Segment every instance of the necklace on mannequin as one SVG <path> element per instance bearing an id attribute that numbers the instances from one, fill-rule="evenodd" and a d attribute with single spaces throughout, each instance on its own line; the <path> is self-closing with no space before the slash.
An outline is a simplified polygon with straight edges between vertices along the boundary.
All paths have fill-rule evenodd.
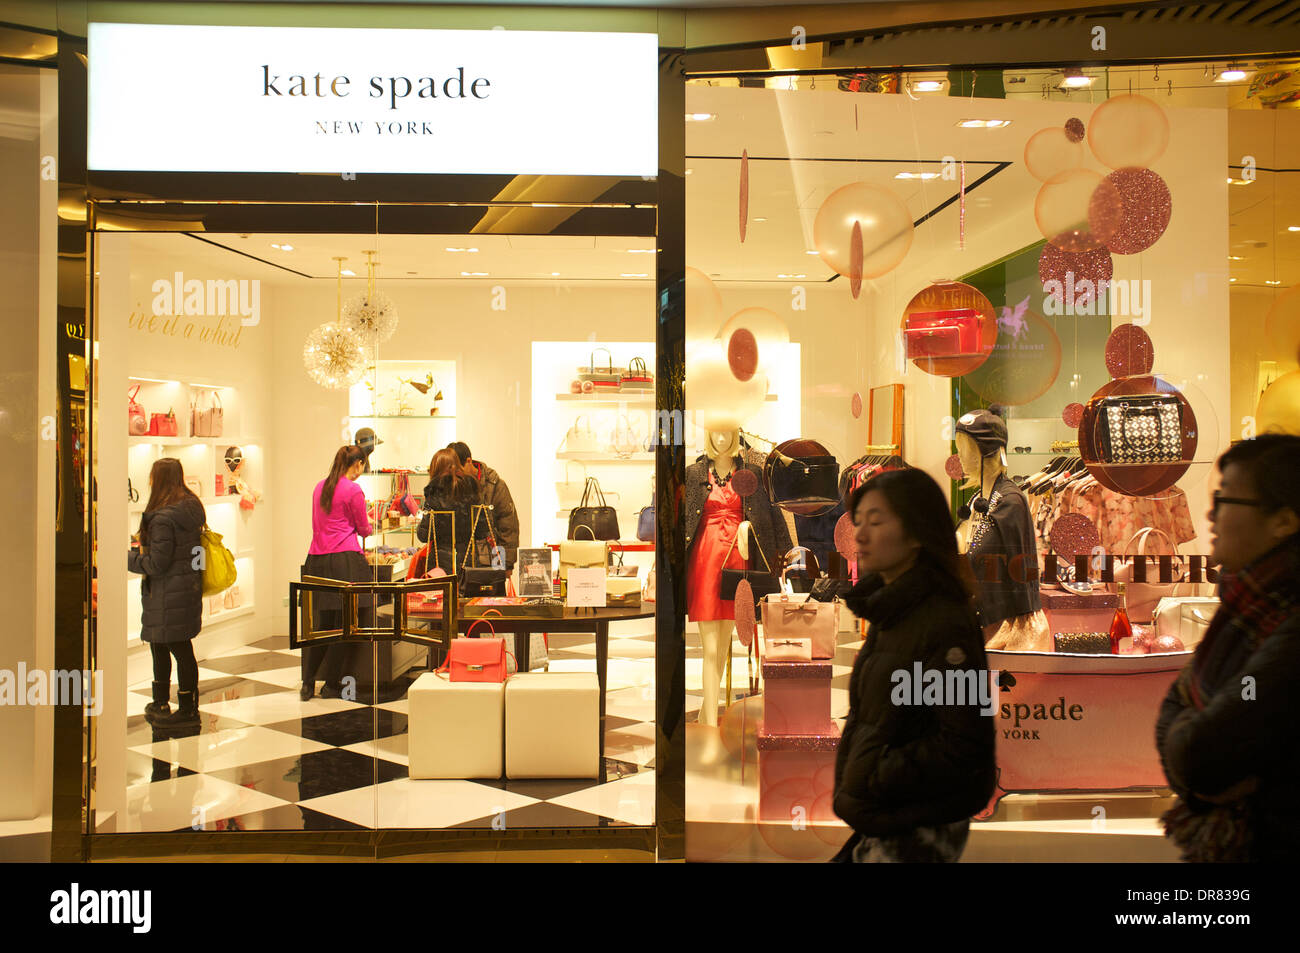
<path id="1" fill-rule="evenodd" d="M 716 461 L 710 464 L 710 472 L 715 486 L 720 487 L 725 487 L 731 480 L 735 473 L 734 465 L 725 478 L 719 475 Z"/>

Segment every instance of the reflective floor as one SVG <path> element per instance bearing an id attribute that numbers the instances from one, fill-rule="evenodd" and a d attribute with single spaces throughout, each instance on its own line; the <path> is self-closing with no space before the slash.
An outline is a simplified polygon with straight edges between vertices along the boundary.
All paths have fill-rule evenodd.
<path id="1" fill-rule="evenodd" d="M 407 736 L 408 704 L 403 686 L 376 705 L 338 699 L 300 700 L 299 653 L 289 651 L 287 637 L 275 636 L 200 663 L 199 702 L 201 724 L 198 730 L 163 732 L 150 725 L 141 713 L 149 700 L 147 681 L 129 686 L 126 809 L 100 831 L 145 832 L 204 830 L 359 830 L 379 828 L 586 828 L 654 824 L 654 620 L 622 624 L 611 636 L 602 776 L 596 779 L 461 781 L 413 780 L 408 777 Z M 590 635 L 551 635 L 549 671 L 595 671 L 595 649 Z"/>

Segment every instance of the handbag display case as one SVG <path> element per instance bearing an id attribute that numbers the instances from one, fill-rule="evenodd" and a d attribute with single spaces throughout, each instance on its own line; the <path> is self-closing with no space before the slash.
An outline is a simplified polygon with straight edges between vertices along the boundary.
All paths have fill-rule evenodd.
<path id="1" fill-rule="evenodd" d="M 1150 394 L 1131 396 L 1109 396 L 1101 399 L 1097 421 L 1101 461 L 1110 464 L 1162 464 L 1183 462 L 1183 431 L 1182 402 L 1176 394 Z"/>
<path id="2" fill-rule="evenodd" d="M 830 510 L 840 502 L 838 461 L 823 445 L 814 440 L 801 438 L 780 443 L 768 456 L 764 465 L 764 476 L 770 501 L 785 511 L 804 516 L 817 516 Z"/>
<path id="3" fill-rule="evenodd" d="M 973 309 L 965 308 L 925 312 L 914 312 L 908 315 L 904 329 L 906 356 L 909 360 L 915 359 L 965 357 L 977 356 L 982 353 L 980 343 L 980 314 Z"/>

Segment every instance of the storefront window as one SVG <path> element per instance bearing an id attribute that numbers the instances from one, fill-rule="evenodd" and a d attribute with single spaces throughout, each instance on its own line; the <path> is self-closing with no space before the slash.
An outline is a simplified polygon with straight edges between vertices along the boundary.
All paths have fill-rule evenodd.
<path id="1" fill-rule="evenodd" d="M 845 606 L 817 602 L 855 582 L 860 548 L 843 499 L 881 469 L 919 468 L 943 489 L 963 561 L 973 571 L 988 664 L 1012 677 L 986 693 L 996 736 L 997 790 L 968 833 L 967 857 L 1010 859 L 1007 836 L 1027 823 L 1086 825 L 1110 811 L 1111 830 L 1150 829 L 1172 802 L 1152 739 L 1157 708 L 1216 604 L 1207 512 L 1218 457 L 1234 441 L 1270 430 L 1298 432 L 1290 384 L 1296 368 L 1294 224 L 1287 216 L 1295 188 L 1282 156 L 1298 128 L 1288 104 L 1293 65 L 1275 62 L 1228 74 L 1223 63 L 1151 68 L 1001 70 L 691 79 L 686 93 L 688 406 L 717 444 L 700 439 L 701 518 L 690 548 L 688 666 L 704 675 L 689 685 L 687 811 L 690 859 L 827 859 L 851 834 L 837 814 L 835 756 L 850 704 L 851 670 L 867 631 Z M 754 594 L 778 585 L 788 565 L 789 595 L 769 594 L 755 608 L 717 598 L 747 566 Z M 744 561 L 727 554 L 744 520 L 760 546 Z M 1123 603 L 1133 632 L 1111 651 L 1111 621 Z M 923 815 L 928 792 L 898 795 Z M 804 644 L 788 620 L 803 610 Z"/>

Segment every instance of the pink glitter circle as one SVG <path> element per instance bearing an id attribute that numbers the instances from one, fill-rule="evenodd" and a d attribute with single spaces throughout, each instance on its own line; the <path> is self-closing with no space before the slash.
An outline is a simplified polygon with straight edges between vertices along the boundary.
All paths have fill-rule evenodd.
<path id="1" fill-rule="evenodd" d="M 1065 126 L 1065 133 L 1068 140 L 1072 142 L 1079 142 L 1083 140 L 1085 133 L 1085 126 L 1081 119 L 1073 117 L 1066 121 Z"/>
<path id="2" fill-rule="evenodd" d="M 1093 522 L 1081 514 L 1065 514 L 1055 520 L 1050 535 L 1050 542 L 1052 549 L 1059 557 L 1072 559 L 1076 556 L 1090 554 L 1094 548 L 1100 545 L 1100 537 L 1097 528 Z"/>
<path id="3" fill-rule="evenodd" d="M 850 410 L 853 418 L 857 419 L 861 417 L 863 406 L 861 394 L 856 392 L 851 396 L 850 405 Z"/>
<path id="4" fill-rule="evenodd" d="M 756 630 L 756 624 L 752 588 L 747 580 L 742 579 L 737 586 L 735 594 L 734 609 L 735 626 L 738 639 L 743 647 L 748 648 L 752 643 Z"/>
<path id="5" fill-rule="evenodd" d="M 1117 217 L 1106 211 L 1106 221 L 1093 220 L 1093 205 L 1089 212 L 1091 230 L 1116 254 L 1130 255 L 1146 250 L 1162 236 L 1170 222 L 1172 211 L 1172 197 L 1167 185 L 1157 173 L 1145 168 L 1124 168 L 1112 172 L 1094 194 L 1094 199 L 1111 189 L 1119 198 L 1119 213 Z"/>
<path id="6" fill-rule="evenodd" d="M 964 474 L 958 454 L 952 454 L 945 462 L 944 467 L 945 473 L 953 480 L 961 480 Z"/>
<path id="7" fill-rule="evenodd" d="M 1152 342 L 1148 334 L 1141 328 L 1132 324 L 1124 324 L 1115 328 L 1107 339 L 1105 350 L 1105 364 L 1113 379 L 1149 374 L 1154 364 L 1154 351 Z"/>
<path id="8" fill-rule="evenodd" d="M 835 525 L 833 536 L 836 550 L 846 561 L 853 561 L 856 557 L 855 527 L 851 516 L 846 512 L 840 516 Z"/>
<path id="9" fill-rule="evenodd" d="M 747 497 L 753 494 L 758 488 L 757 476 L 750 470 L 736 470 L 731 479 L 731 484 L 736 493 L 742 497 Z"/>
<path id="10" fill-rule="evenodd" d="M 735 378 L 743 383 L 752 379 L 758 367 L 758 348 L 755 336 L 749 329 L 743 327 L 735 330 L 728 340 L 727 353 L 729 366 Z"/>
<path id="11" fill-rule="evenodd" d="M 1080 252 L 1066 251 L 1048 242 L 1044 247 L 1039 260 L 1039 278 L 1045 292 L 1063 302 L 1073 295 L 1075 308 L 1085 305 L 1095 297 L 1102 281 L 1109 282 L 1113 275 L 1113 262 L 1109 250 L 1104 247 Z M 1053 283 L 1049 292 L 1049 282 Z"/>
<path id="12" fill-rule="evenodd" d="M 1074 402 L 1066 406 L 1062 413 L 1062 419 L 1066 425 L 1076 430 L 1081 422 L 1084 411 L 1084 407 L 1081 403 Z"/>

